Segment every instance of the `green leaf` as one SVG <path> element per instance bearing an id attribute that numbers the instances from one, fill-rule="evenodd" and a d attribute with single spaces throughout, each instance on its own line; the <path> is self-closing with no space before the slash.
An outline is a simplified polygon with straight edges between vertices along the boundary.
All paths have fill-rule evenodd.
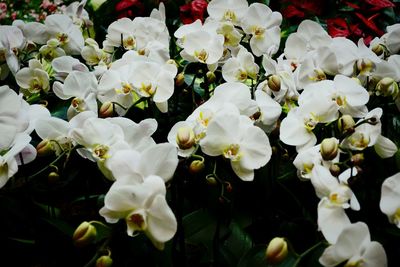
<path id="1" fill-rule="evenodd" d="M 21 243 L 31 245 L 35 245 L 36 241 L 35 243 L 35 240 L 27 239 L 16 238 L 12 237 L 8 237 L 8 239 Z"/>

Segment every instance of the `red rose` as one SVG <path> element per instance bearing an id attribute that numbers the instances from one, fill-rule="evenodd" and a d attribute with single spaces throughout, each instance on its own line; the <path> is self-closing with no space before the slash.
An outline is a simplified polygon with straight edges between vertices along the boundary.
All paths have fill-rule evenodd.
<path id="1" fill-rule="evenodd" d="M 144 12 L 144 7 L 143 3 L 138 0 L 123 0 L 119 2 L 115 5 L 115 10 L 118 14 L 118 18 L 129 17 L 131 18 L 142 15 Z"/>

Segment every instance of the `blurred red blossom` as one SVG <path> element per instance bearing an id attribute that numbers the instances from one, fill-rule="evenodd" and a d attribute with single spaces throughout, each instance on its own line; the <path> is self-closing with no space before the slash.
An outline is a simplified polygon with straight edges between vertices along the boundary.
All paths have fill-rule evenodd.
<path id="1" fill-rule="evenodd" d="M 323 5 L 320 0 L 305 0 L 295 1 L 285 0 L 286 6 L 282 11 L 282 15 L 286 18 L 298 18 L 302 19 L 307 17 L 311 15 L 319 15 L 322 13 Z"/>
<path id="2" fill-rule="evenodd" d="M 194 0 L 191 2 L 181 6 L 180 9 L 180 17 L 183 24 L 189 24 L 199 19 L 203 22 L 204 20 L 204 16 L 207 8 L 208 2 L 204 0 Z"/>
<path id="3" fill-rule="evenodd" d="M 145 8 L 142 2 L 138 0 L 123 0 L 119 2 L 118 2 L 115 7 L 115 11 L 117 12 L 117 17 L 119 18 L 128 17 L 132 18 L 138 16 L 143 15 Z"/>

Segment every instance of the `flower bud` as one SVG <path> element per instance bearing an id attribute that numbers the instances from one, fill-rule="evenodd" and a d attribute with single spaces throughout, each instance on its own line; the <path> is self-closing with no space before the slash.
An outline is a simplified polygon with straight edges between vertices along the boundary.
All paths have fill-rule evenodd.
<path id="1" fill-rule="evenodd" d="M 174 66 L 179 67 L 176 61 L 172 59 L 169 59 L 169 61 L 168 59 L 166 63 L 169 64 L 176 65 Z"/>
<path id="2" fill-rule="evenodd" d="M 386 78 L 381 79 L 376 86 L 377 95 L 390 96 L 391 96 L 394 98 L 396 98 L 398 94 L 399 90 L 399 89 L 398 85 L 394 79 L 389 77 L 384 77 Z"/>
<path id="3" fill-rule="evenodd" d="M 111 257 L 107 255 L 104 255 L 100 257 L 96 260 L 96 267 L 111 267 L 113 263 L 113 261 Z"/>
<path id="4" fill-rule="evenodd" d="M 181 86 L 183 85 L 185 81 L 184 78 L 185 80 L 184 74 L 182 71 L 180 74 L 179 72 L 176 76 L 175 83 L 176 86 Z"/>
<path id="5" fill-rule="evenodd" d="M 343 115 L 340 119 L 339 117 L 338 124 L 339 131 L 343 134 L 348 133 L 350 133 L 354 131 L 355 122 L 352 116 L 345 114 L 347 115 Z"/>
<path id="6" fill-rule="evenodd" d="M 206 74 L 208 84 L 209 83 L 214 83 L 216 79 L 216 74 L 215 76 L 214 72 L 208 71 Z"/>
<path id="7" fill-rule="evenodd" d="M 335 164 L 334 164 L 330 166 L 329 170 L 332 175 L 336 177 L 339 176 L 341 170 L 339 166 Z"/>
<path id="8" fill-rule="evenodd" d="M 88 222 L 84 221 L 77 227 L 74 233 L 72 238 L 75 245 L 75 246 L 79 247 L 83 247 L 91 243 L 95 240 L 97 233 L 96 229 L 93 225 Z"/>
<path id="9" fill-rule="evenodd" d="M 47 139 L 43 139 L 36 147 L 38 157 L 39 156 L 48 156 L 54 153 L 53 146 L 51 143 L 51 141 Z"/>
<path id="10" fill-rule="evenodd" d="M 48 182 L 51 183 L 51 184 L 56 182 L 59 181 L 60 175 L 56 172 L 52 171 L 54 172 L 50 172 L 48 175 Z"/>
<path id="11" fill-rule="evenodd" d="M 283 261 L 286 257 L 288 253 L 288 247 L 287 243 L 284 238 L 278 237 L 274 237 L 270 242 L 266 250 L 266 258 L 267 262 L 274 265 L 274 264 L 278 264 Z"/>
<path id="12" fill-rule="evenodd" d="M 356 166 L 358 166 L 362 164 L 364 160 L 364 155 L 363 153 L 360 153 L 352 155 L 351 160 L 352 163 Z"/>
<path id="13" fill-rule="evenodd" d="M 272 75 L 268 78 L 268 82 L 267 83 L 269 88 L 273 91 L 278 92 L 280 90 L 281 86 L 281 81 L 279 76 L 275 74 L 273 75 Z"/>
<path id="14" fill-rule="evenodd" d="M 114 114 L 114 104 L 111 102 L 104 102 L 101 106 L 99 112 L 99 117 L 103 118 L 112 117 Z"/>
<path id="15" fill-rule="evenodd" d="M 210 185 L 216 185 L 217 183 L 217 181 L 215 177 L 211 175 L 212 176 L 207 176 L 206 179 L 207 184 Z"/>
<path id="16" fill-rule="evenodd" d="M 372 47 L 372 51 L 378 56 L 382 55 L 384 52 L 384 47 L 380 44 L 378 44 Z"/>
<path id="17" fill-rule="evenodd" d="M 338 149 L 339 145 L 338 146 L 338 141 L 336 138 L 332 137 L 333 138 L 325 138 L 321 143 L 320 147 L 320 151 L 321 155 L 324 160 L 332 160 L 336 157 L 338 153 Z"/>
<path id="18" fill-rule="evenodd" d="M 49 46 L 51 48 L 57 48 L 60 44 L 60 42 L 58 41 L 59 40 L 54 38 L 47 41 L 47 46 Z"/>
<path id="19" fill-rule="evenodd" d="M 195 160 L 193 161 L 192 161 L 189 167 L 189 171 L 191 174 L 195 174 L 199 173 L 203 171 L 205 166 L 204 161 L 200 160 Z"/>
<path id="20" fill-rule="evenodd" d="M 192 148 L 195 143 L 195 137 L 193 129 L 192 129 L 189 127 L 181 127 L 180 129 L 179 127 L 177 134 L 176 141 L 180 149 L 187 149 Z"/>

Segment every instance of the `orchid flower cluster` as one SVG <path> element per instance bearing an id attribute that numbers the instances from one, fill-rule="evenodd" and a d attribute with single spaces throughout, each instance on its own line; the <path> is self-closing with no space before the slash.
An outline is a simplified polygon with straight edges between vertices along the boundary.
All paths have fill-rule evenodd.
<path id="1" fill-rule="evenodd" d="M 224 184 L 216 173 L 218 156 L 238 179 L 247 183 L 257 179 L 258 170 L 267 165 L 273 157 L 280 157 L 276 150 L 293 151 L 293 164 L 299 179 L 310 182 L 320 200 L 317 206 L 317 225 L 328 245 L 318 260 L 324 266 L 336 266 L 343 263 L 349 266 L 388 266 L 384 246 L 371 239 L 368 225 L 362 221 L 352 222 L 346 212 L 363 210 L 352 187 L 352 179 L 360 174 L 365 152 L 371 150 L 382 159 L 392 158 L 398 150 L 399 141 L 388 139 L 382 126 L 383 108 L 371 106 L 372 99 L 381 99 L 400 108 L 400 24 L 389 26 L 383 36 L 373 39 L 368 47 L 361 38 L 357 44 L 343 37 L 332 38 L 319 23 L 308 20 L 301 22 L 296 32 L 290 34 L 284 44 L 281 39 L 282 15 L 261 3 L 249 3 L 245 0 L 211 0 L 207 5 L 208 18 L 177 27 L 176 32 L 169 32 L 166 21 L 166 11 L 163 3 L 147 17 L 121 18 L 110 24 L 102 44 L 89 36 L 92 23 L 84 7 L 87 1 L 74 2 L 61 13 L 47 16 L 43 23 L 15 20 L 12 25 L 0 25 L 0 79 L 10 83 L 0 87 L 0 187 L 12 186 L 12 178 L 18 176 L 18 166 L 24 166 L 35 160 L 36 156 L 52 156 L 65 161 L 75 152 L 88 161 L 94 162 L 110 185 L 99 213 L 109 225 L 125 220 L 127 234 L 134 237 L 142 231 L 157 249 L 161 249 L 177 233 L 178 221 L 167 201 L 167 190 L 181 168 L 209 178 L 208 167 L 212 166 L 214 178 Z M 380 208 L 391 223 L 400 228 L 400 174 L 396 173 L 382 183 Z M 178 119 L 172 120 L 161 141 L 151 136 L 160 130 L 154 115 L 167 116 L 173 114 L 181 94 L 190 97 L 192 109 Z M 131 116 L 137 110 L 151 111 L 146 119 L 134 122 Z M 65 105 L 62 115 L 52 111 L 55 99 Z M 53 168 L 58 171 L 62 168 L 50 164 L 44 171 Z M 33 138 L 39 138 L 35 149 Z"/>

